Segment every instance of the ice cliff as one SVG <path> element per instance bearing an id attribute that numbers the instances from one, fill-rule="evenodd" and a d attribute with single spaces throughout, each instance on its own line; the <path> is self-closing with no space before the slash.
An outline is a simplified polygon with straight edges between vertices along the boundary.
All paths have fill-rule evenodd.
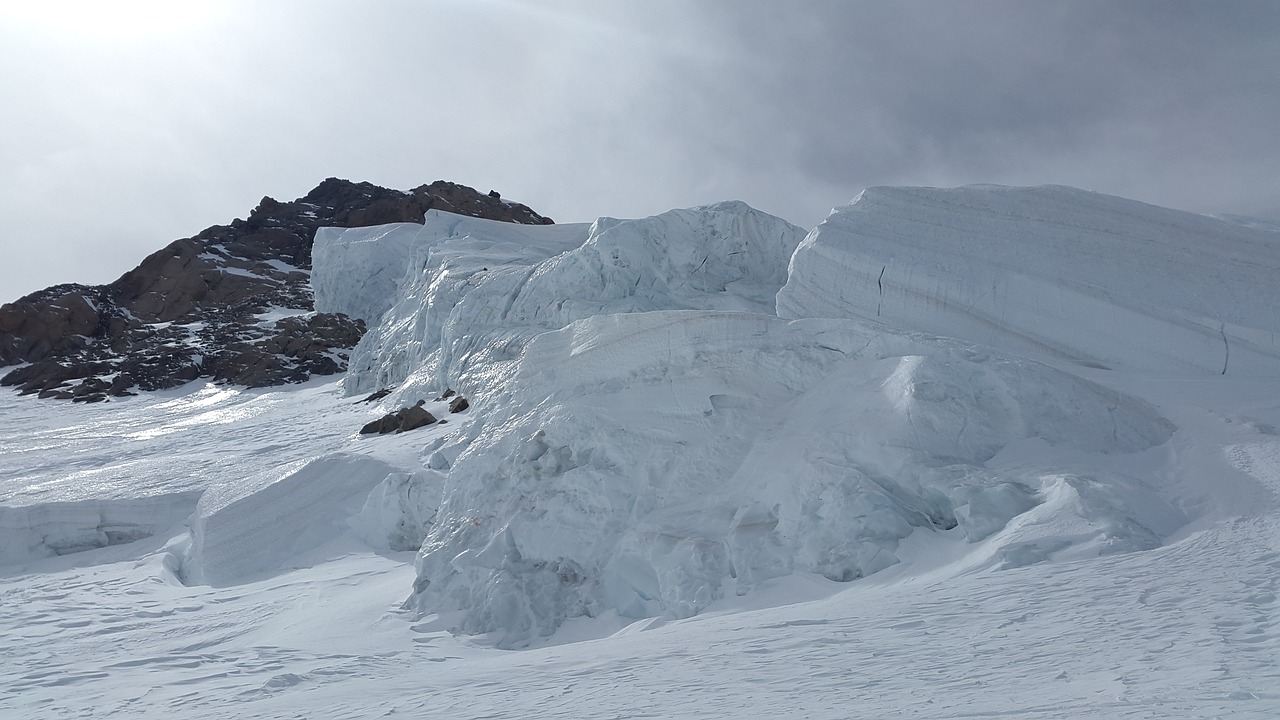
<path id="1" fill-rule="evenodd" d="M 430 211 L 425 224 L 320 232 L 314 249 L 317 309 L 363 317 L 371 328 L 354 352 L 345 386 L 352 395 L 395 384 L 392 402 L 408 403 L 451 387 L 472 398 L 472 410 L 422 450 L 423 461 L 443 482 L 439 505 L 412 512 L 433 519 L 417 560 L 417 581 L 407 605 L 425 614 L 456 612 L 462 632 L 497 632 L 499 645 L 518 646 L 579 615 L 686 617 L 772 578 L 803 571 L 846 582 L 896 564 L 901 541 L 917 533 L 983 546 L 987 567 L 1009 567 L 1045 559 L 1152 548 L 1189 518 L 1149 477 L 1131 477 L 1127 458 L 1141 455 L 1157 466 L 1174 428 L 1154 407 L 1085 379 L 1079 365 L 1179 373 L 1278 373 L 1276 323 L 1267 301 L 1280 261 L 1278 233 L 1065 188 L 973 188 L 953 190 L 871 189 L 809 233 L 736 202 L 676 211 L 640 220 L 600 219 L 593 224 L 521 228 Z"/>
<path id="2" fill-rule="evenodd" d="M 952 189 L 875 187 L 868 189 L 813 230 L 792 259 L 789 280 L 778 297 L 778 313 L 784 317 L 860 317 L 910 329 L 946 335 L 997 348 L 1113 368 L 1172 373 L 1274 375 L 1280 365 L 1280 321 L 1271 292 L 1280 266 L 1280 233 L 1270 230 L 1060 186 L 1029 187 L 972 186 Z"/>

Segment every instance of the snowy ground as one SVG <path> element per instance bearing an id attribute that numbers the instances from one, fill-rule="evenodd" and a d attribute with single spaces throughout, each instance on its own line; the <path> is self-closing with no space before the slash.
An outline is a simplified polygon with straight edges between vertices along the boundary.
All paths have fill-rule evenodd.
<path id="1" fill-rule="evenodd" d="M 670 622 L 605 618 L 568 624 L 547 646 L 517 651 L 493 650 L 483 637 L 456 637 L 399 609 L 413 582 L 413 553 L 376 552 L 350 536 L 336 538 L 307 557 L 281 559 L 298 567 L 227 587 L 184 586 L 175 575 L 184 528 L 137 542 L 6 567 L 0 580 L 4 664 L 0 666 L 0 708 L 6 717 L 364 717 L 397 716 L 614 718 L 768 716 L 782 711 L 813 718 L 1014 716 L 1042 718 L 1274 717 L 1280 709 L 1280 640 L 1276 596 L 1280 589 L 1280 439 L 1280 383 L 1218 381 L 1128 381 L 1125 387 L 1153 400 L 1179 422 L 1178 467 L 1206 480 L 1203 492 L 1235 505 L 1155 550 L 999 570 L 974 566 L 982 550 L 961 541 L 920 543 L 929 553 L 852 584 L 834 583 L 814 576 L 781 578 L 746 598 L 723 601 L 695 618 Z M 296 424 L 299 437 L 319 437 L 363 416 L 330 385 L 278 393 L 223 393 L 202 412 L 271 407 L 254 416 L 266 424 Z M 46 438 L 66 420 L 152 426 L 160 401 L 145 398 L 91 408 L 40 405 L 52 418 L 27 431 Z M 134 462 L 167 459 L 175 470 L 194 460 L 181 433 L 136 440 L 127 456 Z M 168 400 L 170 422 L 193 418 L 190 407 L 208 389 Z M 4 398 L 6 418 L 33 403 Z M 6 445 L 5 468 L 20 453 Z M 404 442 L 404 438 L 365 439 L 365 443 Z M 234 433 L 224 450 L 235 453 Z"/>
<path id="2" fill-rule="evenodd" d="M 84 407 L 0 395 L 0 717 L 566 717 L 793 717 L 1272 718 L 1280 714 L 1280 374 L 1161 371 L 1080 366 L 1089 318 L 1045 330 L 1053 348 L 1039 362 L 851 319 L 778 319 L 766 303 L 785 283 L 793 317 L 834 274 L 777 266 L 801 241 L 797 230 L 737 204 L 553 230 L 498 228 L 472 220 L 358 232 L 347 239 L 374 280 L 328 302 L 387 314 L 369 335 L 355 379 L 247 392 L 205 385 Z M 958 250 L 947 282 L 931 281 L 929 300 L 894 304 L 901 326 L 922 328 L 929 312 L 972 290 Z M 400 435 L 358 436 L 360 425 L 416 398 L 449 422 Z M 1181 215 L 1102 198 L 1102 214 L 1147 239 L 1153 221 L 1191 233 Z M 1171 314 L 1125 300 L 1142 313 L 1110 313 L 1113 289 L 1076 304 L 1138 329 L 1138 346 Z M 1254 370 L 1269 369 L 1265 313 L 1237 316 L 1228 331 L 1255 347 Z M 840 254 L 841 215 L 801 244 L 869 277 L 858 259 Z M 468 394 L 472 409 L 452 416 L 436 397 L 445 383 Z M 399 389 L 374 404 L 346 392 L 392 380 Z M 1053 275 L 1040 269 L 1011 287 L 1042 297 Z M 1059 218 L 1034 202 L 1017 206 L 1019 222 Z M 1214 224 L 1222 254 L 1242 251 L 1230 229 Z M 342 262 L 342 233 L 316 255 Z M 408 257 L 411 270 L 396 283 L 385 276 Z M 1140 347 L 1118 347 L 1109 359 L 1141 357 Z M 1256 294 L 1270 281 L 1240 278 Z"/>

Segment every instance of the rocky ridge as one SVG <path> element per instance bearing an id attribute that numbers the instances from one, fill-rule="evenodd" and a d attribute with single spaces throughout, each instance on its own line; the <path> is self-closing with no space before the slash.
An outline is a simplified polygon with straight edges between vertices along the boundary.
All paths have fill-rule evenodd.
<path id="1" fill-rule="evenodd" d="M 365 332 L 364 322 L 338 313 L 315 313 L 310 282 L 311 250 L 315 232 L 320 227 L 361 227 L 397 222 L 421 222 L 428 209 L 521 224 L 551 224 L 551 220 L 523 205 L 502 200 L 496 192 L 484 194 L 465 186 L 439 181 L 404 192 L 330 177 L 302 198 L 286 203 L 265 196 L 247 218 L 208 228 L 194 237 L 174 241 L 110 284 L 98 286 L 67 284 L 53 286 L 0 306 L 0 367 L 20 365 L 0 378 L 0 385 L 16 387 L 19 393 L 79 401 L 98 401 L 143 390 L 171 388 L 201 377 L 253 387 L 302 382 L 315 375 L 330 375 L 346 370 L 348 352 Z"/>

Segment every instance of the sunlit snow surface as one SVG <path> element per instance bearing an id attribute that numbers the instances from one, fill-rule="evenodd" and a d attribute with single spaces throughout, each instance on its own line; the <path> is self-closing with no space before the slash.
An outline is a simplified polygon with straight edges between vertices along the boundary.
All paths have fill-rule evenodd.
<path id="1" fill-rule="evenodd" d="M 1276 595 L 1280 590 L 1280 377 L 1259 354 L 1251 377 L 1124 365 L 1150 337 L 1148 320 L 1113 314 L 1136 329 L 1103 370 L 1063 360 L 1079 330 L 1065 326 L 1039 361 L 844 317 L 779 319 L 767 300 L 836 276 L 803 270 L 801 231 L 735 203 L 632 221 L 603 220 L 590 227 L 518 228 L 430 213 L 427 225 L 330 232 L 316 248 L 318 278 L 327 261 L 383 280 L 317 283 L 318 306 L 379 314 L 347 383 L 249 391 L 202 385 L 85 407 L 0 396 L 0 717 L 765 717 L 1275 717 L 1280 711 Z M 1244 252 L 1216 222 L 1103 197 L 1098 213 L 1130 212 L 1130 237 L 1151 237 L 1155 220 L 1186 238 L 1210 222 L 1221 254 Z M 448 423 L 393 436 L 359 437 L 362 423 L 420 399 Z M 952 250 L 952 280 L 897 322 L 914 329 L 964 286 L 978 252 Z M 1023 222 L 1061 220 L 1062 212 L 1029 201 L 1016 205 Z M 1131 293 L 1159 298 L 1164 277 L 1132 274 Z M 437 395 L 447 386 L 466 394 L 472 408 L 452 416 Z M 369 405 L 357 393 L 392 381 L 398 391 Z M 1261 269 L 1242 291 L 1274 294 Z M 1207 299 L 1200 309 L 1221 318 L 1230 302 Z M 1066 189 L 1048 189 L 1052 202 L 1085 202 Z M 1262 323 L 1242 308 L 1232 326 Z M 1049 275 L 1028 255 L 1026 277 Z M 1052 258 L 1060 235 L 1038 237 Z M 809 237 L 830 245 L 834 224 Z"/>

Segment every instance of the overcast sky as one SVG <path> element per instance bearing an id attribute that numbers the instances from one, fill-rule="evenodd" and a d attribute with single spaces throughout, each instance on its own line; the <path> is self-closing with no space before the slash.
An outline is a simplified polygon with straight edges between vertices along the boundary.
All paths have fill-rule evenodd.
<path id="1" fill-rule="evenodd" d="M 165 0 L 0 0 L 0 303 L 58 282 L 108 283 L 172 240 L 247 214 L 263 195 L 289 201 L 331 175 L 405 189 L 440 178 L 499 192 L 561 222 L 651 215 L 667 209 L 735 198 L 809 228 L 869 185 L 1065 184 L 1194 211 L 1280 217 L 1280 1 L 910 2 L 695 0 L 420 0 L 182 3 Z"/>

